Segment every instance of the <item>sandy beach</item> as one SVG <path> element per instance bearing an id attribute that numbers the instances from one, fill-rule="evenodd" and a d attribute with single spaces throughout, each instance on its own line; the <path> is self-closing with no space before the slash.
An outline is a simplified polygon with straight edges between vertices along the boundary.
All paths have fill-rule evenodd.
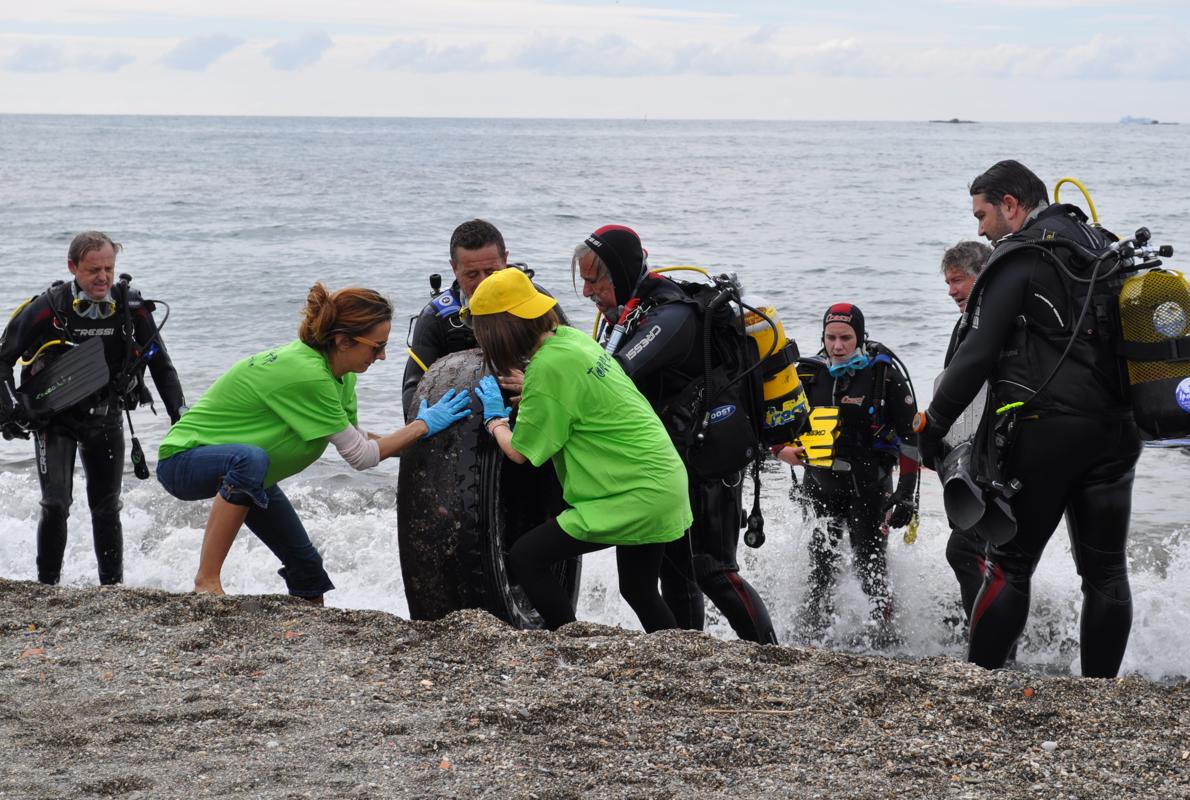
<path id="1" fill-rule="evenodd" d="M 435 623 L 413 623 L 384 613 L 315 608 L 282 596 L 208 597 L 129 589 L 62 589 L 0 579 L 3 646 L 0 652 L 0 738 L 6 743 L 0 797 L 255 798 L 509 797 L 1050 798 L 1189 797 L 1190 788 L 1190 698 L 1187 684 L 1161 685 L 1137 678 L 1094 680 L 1037 677 L 1014 671 L 985 672 L 949 658 L 906 662 L 792 647 L 760 647 L 683 631 L 648 635 L 580 622 L 555 633 L 514 631 L 482 611 L 459 612 Z"/>

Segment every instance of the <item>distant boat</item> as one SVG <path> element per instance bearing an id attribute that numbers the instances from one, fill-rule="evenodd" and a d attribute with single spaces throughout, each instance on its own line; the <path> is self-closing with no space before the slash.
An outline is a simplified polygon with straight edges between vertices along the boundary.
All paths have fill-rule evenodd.
<path id="1" fill-rule="evenodd" d="M 930 123 L 959 124 L 974 124 L 975 120 L 967 120 L 956 118 L 952 118 L 948 120 L 942 120 L 938 119 L 934 120 L 929 120 Z"/>
<path id="2" fill-rule="evenodd" d="M 1139 125 L 1153 125 L 1160 124 L 1158 120 L 1146 117 L 1135 117 L 1126 115 L 1120 119 L 1120 124 Z"/>

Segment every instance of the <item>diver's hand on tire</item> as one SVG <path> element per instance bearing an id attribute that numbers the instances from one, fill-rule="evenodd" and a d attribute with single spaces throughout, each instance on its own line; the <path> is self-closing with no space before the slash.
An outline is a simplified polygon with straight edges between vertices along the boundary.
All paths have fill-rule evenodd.
<path id="1" fill-rule="evenodd" d="M 416 417 L 427 425 L 428 431 L 422 438 L 428 438 L 442 431 L 471 414 L 469 390 L 464 389 L 459 393 L 452 387 L 431 407 L 427 400 L 423 399 Z"/>
<path id="2" fill-rule="evenodd" d="M 476 393 L 483 405 L 484 422 L 497 418 L 507 418 L 511 413 L 511 407 L 505 405 L 499 384 L 496 378 L 491 375 L 484 375 L 476 389 Z"/>

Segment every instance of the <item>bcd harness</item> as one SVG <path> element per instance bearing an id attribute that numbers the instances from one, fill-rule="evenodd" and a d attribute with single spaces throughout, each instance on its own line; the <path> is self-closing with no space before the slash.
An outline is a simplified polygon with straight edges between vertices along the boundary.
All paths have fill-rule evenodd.
<path id="1" fill-rule="evenodd" d="M 149 478 L 148 466 L 131 420 L 130 410 L 140 405 L 148 405 L 151 411 L 156 414 L 153 398 L 144 380 L 144 373 L 150 360 L 160 351 L 161 331 L 169 317 L 169 305 L 163 301 L 145 300 L 130 289 L 131 276 L 123 272 L 112 291 L 112 299 L 117 305 L 120 315 L 119 323 L 124 345 L 124 354 L 121 369 L 111 376 L 106 388 L 98 393 L 100 400 L 91 413 L 105 414 L 112 403 L 123 409 L 127 419 L 131 441 L 130 454 L 136 476 L 141 480 Z M 60 307 L 58 295 L 68 295 L 68 283 L 56 282 L 45 292 L 47 304 L 54 318 L 53 327 L 61 333 L 61 338 L 40 343 L 21 363 L 32 375 L 38 370 L 37 361 L 48 356 L 49 346 L 78 346 L 79 330 L 70 323 L 69 314 Z M 147 341 L 141 345 L 136 340 L 132 306 L 143 307 L 151 313 L 157 302 L 166 307 L 166 314 Z M 18 308 L 14 315 L 22 310 L 35 297 Z"/>
<path id="2" fill-rule="evenodd" d="M 1109 419 L 1133 418 L 1146 438 L 1170 438 L 1190 433 L 1190 299 L 1190 287 L 1179 273 L 1160 269 L 1162 257 L 1172 256 L 1172 247 L 1150 247 L 1151 234 L 1143 227 L 1125 241 L 1096 223 L 1088 225 L 1086 213 L 1074 205 L 1056 204 L 1047 208 L 1033 224 L 999 242 L 968 298 L 968 313 L 977 315 L 988 275 L 998 271 L 1011 254 L 1034 253 L 1055 270 L 1066 293 L 1067 307 L 1053 311 L 1065 324 L 1048 329 L 1022 314 L 1010 345 L 1028 349 L 1035 341 L 1058 355 L 1049 373 L 1008 371 L 987 394 L 986 408 L 973 446 L 971 470 L 975 480 L 993 498 L 1009 499 L 1022 487 L 1019 481 L 1003 472 L 1019 420 L 1053 411 Z M 1044 393 L 1068 358 L 1086 368 L 1119 400 L 1114 407 L 1096 409 L 1076 408 Z M 976 320 L 964 315 L 957 340 L 961 343 Z M 1046 227 L 1053 217 L 1060 216 L 1066 232 Z"/>
<path id="3" fill-rule="evenodd" d="M 650 274 L 655 280 L 666 280 L 681 291 L 674 297 L 656 301 L 636 295 L 626 303 L 618 321 L 608 336 L 607 351 L 614 354 L 625 337 L 631 337 L 651 310 L 661 303 L 678 302 L 690 305 L 699 323 L 702 371 L 677 392 L 666 398 L 658 414 L 692 476 L 705 480 L 728 480 L 752 466 L 754 498 L 744 538 L 747 545 L 758 548 L 764 542 L 763 517 L 760 508 L 760 467 L 769 438 L 780 435 L 783 442 L 802 432 L 809 414 L 793 419 L 777 419 L 782 427 L 766 426 L 766 420 L 773 420 L 764 398 L 764 380 L 793 365 L 797 357 L 796 345 L 790 342 L 779 348 L 775 337 L 765 353 L 760 353 L 743 326 L 743 310 L 756 314 L 776 330 L 777 325 L 766 312 L 743 301 L 738 281 L 731 275 L 715 276 L 710 284 L 674 280 Z"/>

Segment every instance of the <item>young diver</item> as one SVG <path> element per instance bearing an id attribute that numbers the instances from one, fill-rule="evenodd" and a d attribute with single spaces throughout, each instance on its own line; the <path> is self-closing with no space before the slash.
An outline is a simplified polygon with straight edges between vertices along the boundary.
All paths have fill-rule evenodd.
<path id="1" fill-rule="evenodd" d="M 831 406 L 839 407 L 840 433 L 835 448 L 836 468 L 807 466 L 802 491 L 811 503 L 821 524 L 812 534 L 810 583 L 802 615 L 804 633 L 811 638 L 821 637 L 834 616 L 833 589 L 839 568 L 839 543 L 845 530 L 848 534 L 861 587 L 871 601 L 872 645 L 887 646 L 896 641 L 893 600 L 888 584 L 886 559 L 887 527 L 899 528 L 909 524 L 916 512 L 916 493 L 919 469 L 911 420 L 916 410 L 912 389 L 887 352 L 866 342 L 863 312 L 851 303 L 835 303 L 823 316 L 823 350 L 819 357 L 800 359 L 798 372 L 812 407 Z M 800 465 L 803 448 L 787 447 L 777 453 L 779 460 Z M 893 467 L 899 467 L 899 478 L 895 492 L 892 485 Z M 836 469 L 845 464 L 847 471 Z"/>

